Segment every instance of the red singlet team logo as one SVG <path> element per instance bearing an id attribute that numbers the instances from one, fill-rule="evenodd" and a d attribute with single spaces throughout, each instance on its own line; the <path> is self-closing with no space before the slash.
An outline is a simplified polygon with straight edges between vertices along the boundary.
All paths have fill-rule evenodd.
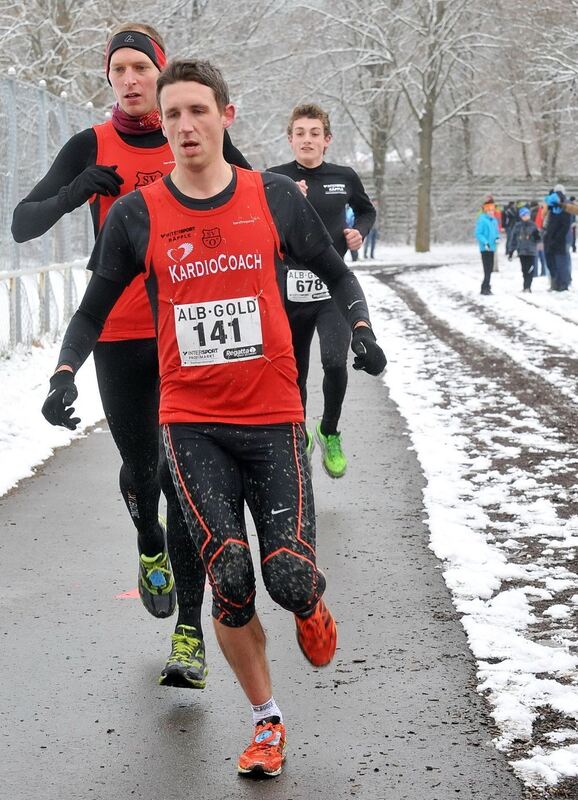
<path id="1" fill-rule="evenodd" d="M 220 229 L 218 227 L 210 229 L 202 229 L 202 241 L 205 246 L 209 248 L 217 248 L 220 244 L 222 240 Z"/>
<path id="2" fill-rule="evenodd" d="M 160 171 L 156 171 L 151 173 L 137 172 L 136 175 L 137 180 L 135 184 L 135 189 L 141 188 L 149 185 L 153 183 L 163 177 L 163 173 Z"/>

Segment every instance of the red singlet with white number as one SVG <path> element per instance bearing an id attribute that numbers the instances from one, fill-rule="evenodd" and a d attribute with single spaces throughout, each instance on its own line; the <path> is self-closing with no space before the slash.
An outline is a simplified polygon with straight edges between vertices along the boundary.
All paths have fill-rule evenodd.
<path id="1" fill-rule="evenodd" d="M 216 209 L 204 211 L 188 209 L 177 200 L 162 180 L 141 191 L 150 215 L 150 238 L 146 256 L 147 274 L 151 296 L 156 297 L 161 385 L 160 422 L 215 422 L 246 425 L 304 421 L 291 336 L 276 275 L 276 259 L 280 258 L 278 234 L 267 204 L 261 174 L 237 168 L 237 186 L 230 200 Z"/>

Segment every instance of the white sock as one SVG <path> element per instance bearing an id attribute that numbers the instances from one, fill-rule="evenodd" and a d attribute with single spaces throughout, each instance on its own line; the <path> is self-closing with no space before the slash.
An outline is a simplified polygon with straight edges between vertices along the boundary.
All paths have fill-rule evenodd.
<path id="1" fill-rule="evenodd" d="M 256 724 L 265 718 L 275 716 L 279 718 L 282 723 L 283 721 L 283 716 L 273 697 L 272 697 L 266 702 L 259 705 L 252 705 L 253 724 Z"/>

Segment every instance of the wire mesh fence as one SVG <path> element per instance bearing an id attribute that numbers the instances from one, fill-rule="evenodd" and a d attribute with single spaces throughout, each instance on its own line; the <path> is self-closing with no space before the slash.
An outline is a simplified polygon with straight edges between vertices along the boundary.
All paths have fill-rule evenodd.
<path id="1" fill-rule="evenodd" d="M 65 216 L 49 231 L 39 238 L 20 244 L 14 242 L 10 231 L 13 210 L 47 171 L 59 150 L 73 134 L 101 121 L 103 117 L 92 108 L 80 107 L 49 93 L 43 85 L 33 86 L 8 77 L 0 77 L 0 354 L 20 343 L 29 344 L 48 331 L 57 333 L 73 307 L 71 303 L 79 282 L 86 279 L 70 266 L 73 261 L 77 268 L 87 259 L 93 244 L 92 222 L 87 206 Z"/>
<path id="2" fill-rule="evenodd" d="M 85 268 L 86 262 L 84 258 L 74 262 L 58 264 L 43 268 L 33 268 L 0 272 L 0 358 L 7 355 L 18 345 L 30 347 L 38 343 L 49 334 L 54 340 L 62 333 L 67 322 L 77 306 L 84 292 L 89 275 Z"/>

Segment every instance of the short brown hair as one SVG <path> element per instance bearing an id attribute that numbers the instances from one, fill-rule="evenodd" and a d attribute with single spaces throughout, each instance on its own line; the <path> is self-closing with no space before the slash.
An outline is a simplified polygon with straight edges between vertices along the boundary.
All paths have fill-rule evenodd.
<path id="1" fill-rule="evenodd" d="M 221 111 L 230 103 L 228 86 L 224 79 L 220 70 L 208 61 L 198 60 L 172 59 L 162 71 L 157 81 L 157 104 L 160 110 L 160 93 L 164 87 L 182 81 L 197 82 L 212 89 L 218 107 Z"/>
<path id="2" fill-rule="evenodd" d="M 330 121 L 327 113 L 319 106 L 315 104 L 302 104 L 295 107 L 292 112 L 288 123 L 287 134 L 292 136 L 294 122 L 299 118 L 317 119 L 321 121 L 323 125 L 324 135 L 326 137 L 331 135 Z"/>
<path id="3" fill-rule="evenodd" d="M 152 26 L 143 23 L 129 22 L 116 26 L 111 32 L 107 40 L 107 46 L 115 35 L 127 31 L 138 31 L 145 34 L 151 38 L 160 46 L 163 51 L 166 51 L 164 40 L 160 33 Z"/>

